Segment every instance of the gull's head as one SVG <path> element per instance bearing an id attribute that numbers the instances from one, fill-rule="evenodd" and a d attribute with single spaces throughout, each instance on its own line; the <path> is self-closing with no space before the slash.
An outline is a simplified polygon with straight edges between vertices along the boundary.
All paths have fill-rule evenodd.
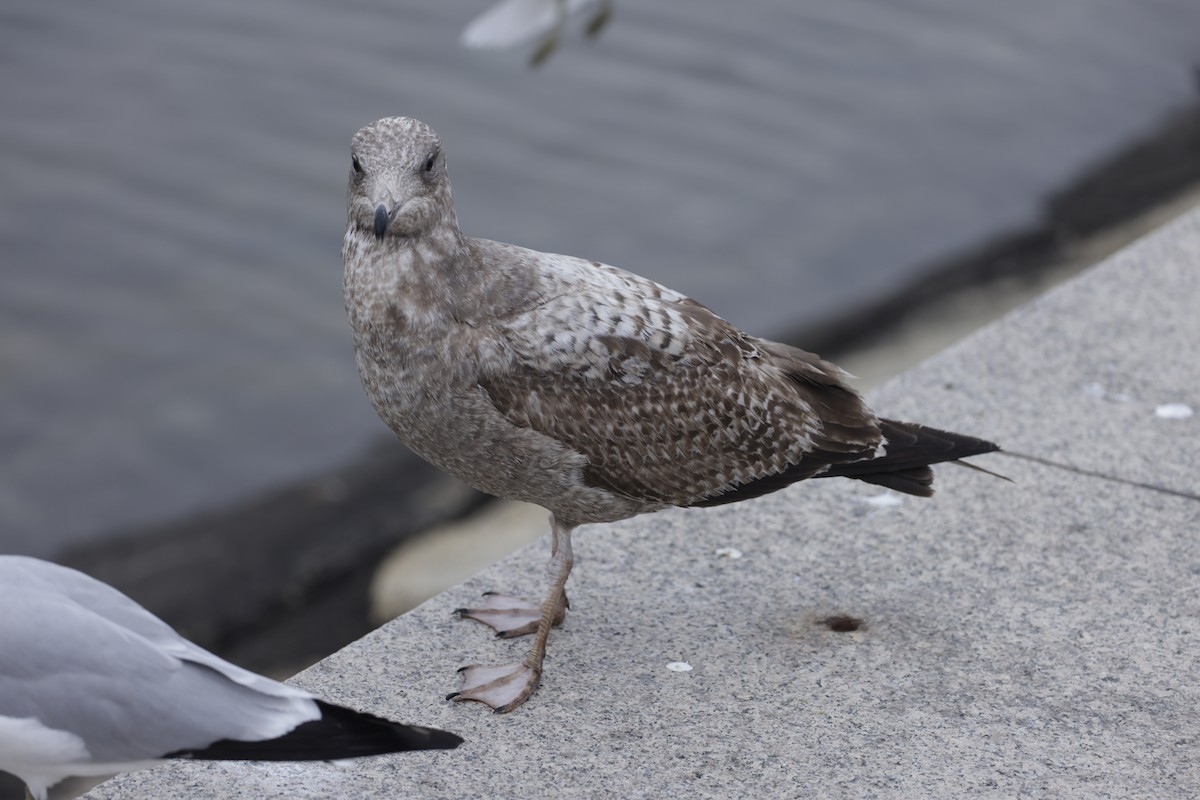
<path id="1" fill-rule="evenodd" d="M 402 117 L 392 117 L 379 120 L 361 129 L 353 136 L 347 198 L 348 226 L 381 241 L 393 236 L 402 238 L 422 236 L 448 221 L 455 227 L 453 205 L 441 140 L 433 129 L 418 120 Z"/>

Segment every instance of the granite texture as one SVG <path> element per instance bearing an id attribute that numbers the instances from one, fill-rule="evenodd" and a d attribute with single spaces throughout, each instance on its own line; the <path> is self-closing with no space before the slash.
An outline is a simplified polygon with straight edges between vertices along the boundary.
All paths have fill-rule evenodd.
<path id="1" fill-rule="evenodd" d="M 1199 210 L 882 388 L 871 399 L 879 411 L 992 438 L 1043 463 L 1001 453 L 976 460 L 1014 479 L 1013 484 L 953 466 L 938 469 L 938 496 L 928 501 L 890 495 L 851 481 L 809 482 L 753 502 L 707 510 L 673 511 L 578 531 L 567 624 L 552 635 L 542 688 L 527 704 L 506 717 L 440 699 L 458 686 L 454 669 L 463 663 L 511 661 L 527 644 L 494 640 L 481 625 L 455 621 L 451 612 L 490 588 L 539 596 L 544 587 L 545 539 L 494 566 L 298 675 L 294 681 L 336 702 L 458 732 L 468 741 L 455 752 L 400 754 L 343 765 L 181 764 L 126 776 L 95 788 L 88 798 L 385 797 L 435 798 L 694 797 L 897 797 L 1034 796 L 1191 798 L 1200 795 L 1200 563 L 1197 458 L 1200 418 L 1162 419 L 1154 411 L 1163 402 L 1200 405 L 1200 214 Z M 863 620 L 857 631 L 835 633 L 824 621 L 836 614 Z"/>
<path id="2" fill-rule="evenodd" d="M 1200 347 L 1200 213 L 1193 210 L 1075 279 L 1051 291 L 887 384 L 872 396 L 875 405 L 890 416 L 918 418 L 933 425 L 956 425 L 1001 443 L 1007 451 L 1035 456 L 1078 469 L 1200 497 Z M 1185 403 L 1196 412 L 1190 419 L 1165 419 L 1155 415 L 1158 405 Z"/>

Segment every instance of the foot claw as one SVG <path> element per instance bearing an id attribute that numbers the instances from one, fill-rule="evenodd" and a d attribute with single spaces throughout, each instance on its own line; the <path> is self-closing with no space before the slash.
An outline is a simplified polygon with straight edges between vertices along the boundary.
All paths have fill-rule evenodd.
<path id="1" fill-rule="evenodd" d="M 507 713 L 527 700 L 539 684 L 541 671 L 532 669 L 522 662 L 500 666 L 470 665 L 459 670 L 463 675 L 463 689 L 447 696 L 447 700 L 480 702 L 490 707 L 497 713 Z"/>

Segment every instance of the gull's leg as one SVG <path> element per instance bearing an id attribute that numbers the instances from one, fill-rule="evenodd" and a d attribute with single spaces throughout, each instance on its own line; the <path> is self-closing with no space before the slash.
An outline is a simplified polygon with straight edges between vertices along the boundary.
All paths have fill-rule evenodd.
<path id="1" fill-rule="evenodd" d="M 486 592 L 482 605 L 472 608 L 458 608 L 455 612 L 463 618 L 479 621 L 494 629 L 498 638 L 513 638 L 537 632 L 542 615 L 542 605 L 536 605 L 524 599 L 493 592 Z M 561 595 L 553 620 L 553 625 L 559 625 L 563 622 L 569 602 L 564 591 Z M 548 569 L 553 577 L 553 564 L 558 551 L 558 535 L 552 535 L 551 547 L 552 551 L 551 560 Z M 552 531 L 554 527 L 553 515 L 551 516 Z"/>
<path id="2" fill-rule="evenodd" d="M 565 585 L 573 565 L 573 555 L 570 537 L 573 528 L 563 525 L 552 515 L 552 557 L 548 569 L 552 582 L 551 589 L 542 605 L 534 641 L 529 652 L 521 662 L 499 666 L 470 665 L 459 670 L 463 680 L 461 691 L 448 695 L 446 699 L 483 702 L 499 713 L 511 711 L 529 698 L 539 684 L 549 632 L 565 606 Z"/>
<path id="3" fill-rule="evenodd" d="M 610 20 L 613 14 L 613 0 L 602 0 L 599 8 L 585 27 L 585 33 L 589 38 L 598 36 Z"/>

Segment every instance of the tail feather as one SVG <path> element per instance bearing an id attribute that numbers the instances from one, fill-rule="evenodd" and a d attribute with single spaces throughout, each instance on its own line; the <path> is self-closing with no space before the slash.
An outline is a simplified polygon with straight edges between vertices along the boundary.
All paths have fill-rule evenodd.
<path id="1" fill-rule="evenodd" d="M 322 714 L 321 718 L 301 724 L 283 736 L 263 741 L 220 740 L 200 750 L 173 752 L 165 757 L 204 760 L 243 760 L 288 761 L 334 760 L 412 750 L 455 748 L 464 740 L 455 734 L 441 730 L 397 723 L 375 716 L 316 700 Z"/>
<path id="2" fill-rule="evenodd" d="M 850 477 L 908 494 L 927 497 L 933 494 L 931 464 L 955 461 L 972 456 L 999 450 L 998 446 L 991 442 L 966 435 L 944 431 L 916 424 L 880 419 L 880 427 L 885 440 L 883 455 L 870 460 L 834 465 L 820 477 Z"/>

